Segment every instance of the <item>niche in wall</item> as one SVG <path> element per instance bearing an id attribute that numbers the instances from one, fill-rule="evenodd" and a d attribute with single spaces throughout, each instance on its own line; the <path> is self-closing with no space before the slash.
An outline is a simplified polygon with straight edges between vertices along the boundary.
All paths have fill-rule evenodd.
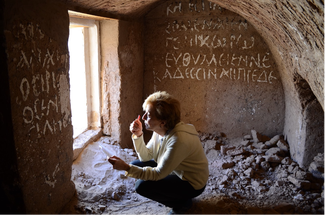
<path id="1" fill-rule="evenodd" d="M 249 134 L 252 128 L 270 137 L 277 134 L 282 134 L 284 123 L 284 97 L 281 79 L 277 67 L 270 51 L 263 39 L 249 22 L 237 14 L 222 8 L 216 4 L 206 1 L 184 1 L 167 1 L 151 11 L 145 18 L 145 52 L 144 98 L 155 91 L 168 91 L 181 101 L 182 121 L 193 124 L 199 131 L 211 133 L 217 131 L 225 133 L 230 138 L 240 137 L 244 134 Z"/>

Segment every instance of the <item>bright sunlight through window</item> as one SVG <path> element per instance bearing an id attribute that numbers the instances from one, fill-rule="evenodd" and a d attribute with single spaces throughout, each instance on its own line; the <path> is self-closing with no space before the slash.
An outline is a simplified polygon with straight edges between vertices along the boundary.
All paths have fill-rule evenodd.
<path id="1" fill-rule="evenodd" d="M 73 134 L 74 138 L 80 134 L 88 128 L 87 115 L 87 105 L 86 82 L 85 63 L 84 32 L 84 27 L 76 27 L 74 28 L 70 28 L 69 40 L 68 43 L 70 55 L 70 95 L 72 116 Z"/>
<path id="2" fill-rule="evenodd" d="M 75 138 L 88 129 L 96 129 L 100 127 L 100 117 L 99 82 L 99 59 L 98 36 L 98 23 L 94 20 L 70 17 L 70 31 L 68 44 L 70 56 L 70 69 L 69 73 L 70 77 L 70 96 L 72 117 L 73 133 L 73 138 Z"/>

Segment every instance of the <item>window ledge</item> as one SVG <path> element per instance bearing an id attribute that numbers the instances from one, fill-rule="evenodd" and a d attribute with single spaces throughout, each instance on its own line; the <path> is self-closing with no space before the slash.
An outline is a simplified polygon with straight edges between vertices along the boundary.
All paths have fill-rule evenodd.
<path id="1" fill-rule="evenodd" d="M 90 143 L 97 140 L 98 139 L 102 136 L 102 129 L 100 128 L 96 129 L 91 129 L 87 130 L 74 139 L 73 146 L 73 161 L 77 159 L 79 155 L 86 146 Z"/>

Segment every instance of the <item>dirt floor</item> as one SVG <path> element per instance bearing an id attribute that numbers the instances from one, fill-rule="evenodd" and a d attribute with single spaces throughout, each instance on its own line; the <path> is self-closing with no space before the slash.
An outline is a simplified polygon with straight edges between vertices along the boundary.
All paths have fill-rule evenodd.
<path id="1" fill-rule="evenodd" d="M 324 203 L 323 180 L 312 177 L 310 173 L 302 171 L 287 155 L 283 154 L 284 159 L 280 162 L 272 162 L 267 155 L 267 149 L 260 150 L 262 143 L 254 143 L 251 137 L 235 139 L 231 141 L 219 134 L 201 134 L 201 139 L 209 161 L 210 176 L 205 191 L 198 197 L 193 200 L 193 205 L 187 214 L 307 214 L 324 213 L 323 205 Z M 139 195 L 133 190 L 136 179 L 125 177 L 122 171 L 113 170 L 111 165 L 107 162 L 106 155 L 99 149 L 99 144 L 106 146 L 112 153 L 128 162 L 137 159 L 136 155 L 132 149 L 121 149 L 118 144 L 110 141 L 109 137 L 101 137 L 99 140 L 88 145 L 73 164 L 72 179 L 76 187 L 76 193 L 74 197 L 61 213 L 70 214 L 167 214 L 171 209 Z M 309 180 L 297 180 L 302 175 Z"/>

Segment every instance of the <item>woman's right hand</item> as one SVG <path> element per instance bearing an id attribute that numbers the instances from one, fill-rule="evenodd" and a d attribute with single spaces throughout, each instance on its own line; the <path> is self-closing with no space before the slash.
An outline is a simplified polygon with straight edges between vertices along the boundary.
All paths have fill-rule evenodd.
<path id="1" fill-rule="evenodd" d="M 131 133 L 132 133 L 138 137 L 139 137 L 143 134 L 142 129 L 142 124 L 140 120 L 140 116 L 139 114 L 138 118 L 133 121 L 130 125 L 130 129 Z"/>

